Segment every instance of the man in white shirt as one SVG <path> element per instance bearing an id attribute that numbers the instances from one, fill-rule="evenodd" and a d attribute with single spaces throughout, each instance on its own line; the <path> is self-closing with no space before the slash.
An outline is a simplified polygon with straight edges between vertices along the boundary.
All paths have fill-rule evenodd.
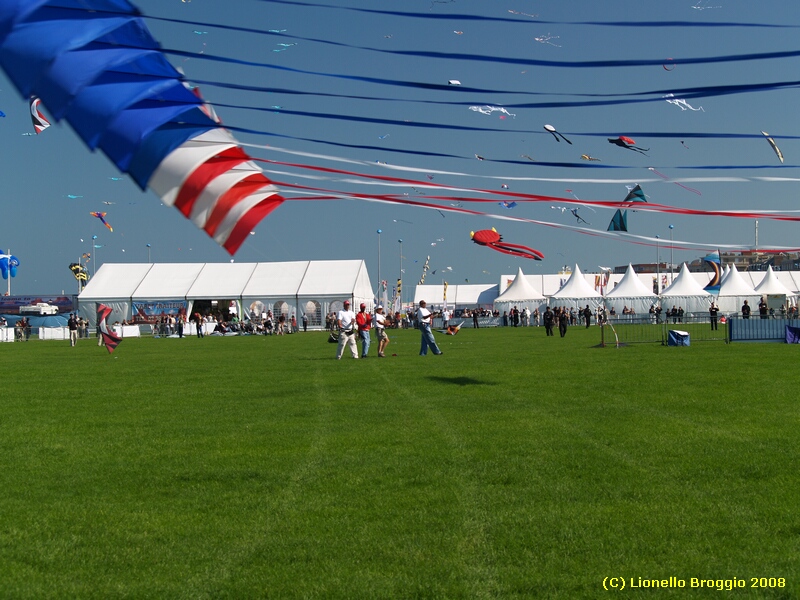
<path id="1" fill-rule="evenodd" d="M 386 332 L 387 319 L 383 313 L 383 307 L 380 305 L 376 307 L 375 321 L 377 337 L 379 341 L 378 350 L 378 357 L 385 357 L 384 351 L 390 340 Z"/>
<path id="2" fill-rule="evenodd" d="M 444 328 L 446 329 L 448 327 L 449 321 L 451 317 L 451 314 L 448 308 L 445 307 L 442 311 L 443 327 Z"/>
<path id="3" fill-rule="evenodd" d="M 343 309 L 338 312 L 337 317 L 337 322 L 339 329 L 339 340 L 337 348 L 337 360 L 341 359 L 346 345 L 349 347 L 353 358 L 358 359 L 358 354 L 356 340 L 356 315 L 350 308 L 350 301 L 346 300 L 343 303 Z"/>
<path id="4" fill-rule="evenodd" d="M 421 343 L 420 356 L 426 356 L 429 347 L 435 355 L 441 355 L 442 352 L 437 345 L 431 330 L 432 318 L 432 313 L 426 307 L 426 302 L 422 299 L 419 303 L 419 309 L 418 313 L 419 327 L 421 331 Z"/>

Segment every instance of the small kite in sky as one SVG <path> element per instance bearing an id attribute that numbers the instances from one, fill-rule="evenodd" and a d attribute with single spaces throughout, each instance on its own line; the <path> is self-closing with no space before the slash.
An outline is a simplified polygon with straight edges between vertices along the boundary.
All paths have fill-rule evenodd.
<path id="1" fill-rule="evenodd" d="M 475 158 L 481 161 L 483 161 L 486 159 L 482 156 L 477 154 L 475 154 Z"/>
<path id="2" fill-rule="evenodd" d="M 569 144 L 570 144 L 571 146 L 572 142 L 559 132 L 555 128 L 555 127 L 549 124 L 545 124 L 544 127 L 545 130 L 551 133 L 558 143 L 560 141 L 559 137 Z"/>
<path id="3" fill-rule="evenodd" d="M 514 117 L 517 115 L 509 112 L 506 108 L 496 106 L 488 105 L 484 105 L 482 106 L 470 106 L 469 110 L 482 114 L 486 115 L 490 115 L 495 112 L 499 112 L 505 115 Z"/>
<path id="4" fill-rule="evenodd" d="M 702 106 L 697 108 L 695 108 L 688 103 L 685 99 L 675 98 L 674 94 L 670 93 L 662 97 L 669 103 L 678 106 L 683 111 L 689 110 L 694 111 L 700 111 L 705 112 Z"/>
<path id="5" fill-rule="evenodd" d="M 33 126 L 36 134 L 39 134 L 51 125 L 50 123 L 40 110 L 41 99 L 33 95 L 30 99 L 30 110 Z"/>
<path id="6" fill-rule="evenodd" d="M 106 212 L 90 212 L 89 214 L 99 219 L 105 226 L 105 227 L 109 229 L 109 231 L 113 232 L 113 229 L 111 225 L 105 220 Z"/>
<path id="7" fill-rule="evenodd" d="M 581 217 L 578 213 L 578 207 L 570 209 L 571 214 L 575 217 L 576 217 L 578 223 L 584 223 L 588 225 L 590 223 Z"/>
<path id="8" fill-rule="evenodd" d="M 16 256 L 8 254 L 0 254 L 0 272 L 2 275 L 3 279 L 8 279 L 9 275 L 14 278 L 17 272 L 17 268 L 20 264 L 19 260 Z"/>
<path id="9" fill-rule="evenodd" d="M 81 198 L 85 197 L 81 195 L 67 194 L 67 197 L 70 199 L 75 199 Z"/>
<path id="10" fill-rule="evenodd" d="M 671 181 L 667 176 L 661 173 L 654 168 L 648 166 L 648 170 L 649 170 L 660 177 L 666 181 L 670 181 L 676 185 L 680 187 L 698 195 L 703 195 L 700 191 L 690 187 L 684 185 L 680 183 L 675 181 Z"/>
<path id="11" fill-rule="evenodd" d="M 476 232 L 471 232 L 470 235 L 473 242 L 479 245 L 486 246 L 500 252 L 515 256 L 537 260 L 542 260 L 545 256 L 539 251 L 522 245 L 503 242 L 502 237 L 493 227 L 491 230 L 480 230 Z"/>
<path id="12" fill-rule="evenodd" d="M 625 136 L 620 136 L 617 138 L 607 138 L 609 143 L 644 154 L 651 149 L 648 148 L 640 148 L 635 145 L 636 143 L 632 138 Z"/>
<path id="13" fill-rule="evenodd" d="M 782 164 L 784 161 L 784 157 L 781 151 L 776 144 L 773 138 L 765 131 L 761 131 L 772 148 Z"/>
<path id="14" fill-rule="evenodd" d="M 508 184 L 501 184 L 501 189 L 509 189 L 509 188 Z"/>
<path id="15" fill-rule="evenodd" d="M 508 201 L 504 201 L 497 204 L 507 209 L 512 209 L 517 206 L 517 202 L 513 201 L 509 202 Z"/>
<path id="16" fill-rule="evenodd" d="M 667 71 L 671 71 L 674 70 L 675 66 L 674 59 L 672 58 L 667 58 L 665 63 L 662 65 L 663 69 Z"/>
<path id="17" fill-rule="evenodd" d="M 550 40 L 555 39 L 559 39 L 560 36 L 553 36 L 549 34 L 534 37 L 534 41 L 544 44 L 552 45 L 555 47 L 562 47 L 559 45 L 551 42 Z"/>
<path id="18" fill-rule="evenodd" d="M 618 209 L 613 216 L 607 230 L 610 231 L 620 231 L 627 232 L 627 210 Z M 647 202 L 645 195 L 640 186 L 637 183 L 629 192 L 623 201 L 627 203 Z"/>
<path id="19" fill-rule="evenodd" d="M 523 158 L 525 158 L 532 162 L 537 162 L 531 156 L 524 154 L 523 155 L 519 155 Z"/>
<path id="20" fill-rule="evenodd" d="M 583 160 L 590 161 L 600 161 L 601 159 L 593 157 L 590 155 L 586 154 L 582 154 L 580 158 Z"/>
<path id="21" fill-rule="evenodd" d="M 448 85 L 458 86 L 462 85 L 460 81 L 455 79 L 450 79 L 452 80 L 448 80 Z"/>

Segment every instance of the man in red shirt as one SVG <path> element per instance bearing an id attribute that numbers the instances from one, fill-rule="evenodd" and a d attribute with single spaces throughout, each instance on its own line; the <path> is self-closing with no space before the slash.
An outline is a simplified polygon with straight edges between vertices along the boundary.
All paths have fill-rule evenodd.
<path id="1" fill-rule="evenodd" d="M 360 312 L 356 314 L 356 322 L 359 334 L 362 344 L 362 349 L 361 358 L 365 358 L 367 357 L 370 344 L 370 331 L 372 324 L 372 314 L 366 311 L 366 304 L 360 303 Z"/>

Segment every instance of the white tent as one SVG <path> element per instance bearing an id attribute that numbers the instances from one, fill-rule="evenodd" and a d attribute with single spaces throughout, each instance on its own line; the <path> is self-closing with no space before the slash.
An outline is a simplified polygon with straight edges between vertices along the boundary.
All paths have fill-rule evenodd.
<path id="1" fill-rule="evenodd" d="M 754 291 L 760 295 L 784 295 L 788 297 L 792 297 L 796 295 L 781 282 L 773 271 L 771 264 L 768 268 L 766 273 L 761 282 L 755 287 Z"/>
<path id="2" fill-rule="evenodd" d="M 298 314 L 297 307 L 297 292 L 308 269 L 309 261 L 292 261 L 280 263 L 258 263 L 255 268 L 251 277 L 242 290 L 242 299 L 243 309 L 246 315 L 258 318 L 270 311 L 277 317 L 282 314 L 290 318 L 290 314 Z M 309 314 L 309 325 L 318 326 L 319 322 L 313 322 Z"/>
<path id="3" fill-rule="evenodd" d="M 350 299 L 353 303 L 353 309 L 358 312 L 360 303 L 364 303 L 370 313 L 374 307 L 374 294 L 364 261 L 337 260 L 333 261 L 311 261 L 297 291 L 297 319 L 300 320 L 303 314 L 309 315 L 309 326 L 324 325 L 324 315 L 341 310 L 343 300 Z"/>
<path id="4" fill-rule="evenodd" d="M 576 264 L 570 277 L 560 289 L 550 297 L 550 302 L 551 306 L 557 306 L 574 307 L 579 309 L 583 308 L 588 304 L 593 311 L 602 303 L 602 295 L 591 287 Z"/>
<path id="5" fill-rule="evenodd" d="M 334 310 L 345 299 L 350 299 L 357 307 L 362 301 L 372 308 L 373 294 L 364 260 L 342 260 L 337 261 L 305 261 L 281 263 L 212 263 L 104 264 L 78 297 L 79 312 L 94 325 L 97 303 L 103 303 L 112 307 L 111 321 L 131 320 L 134 314 L 156 316 L 163 314 L 191 313 L 194 301 L 202 300 L 233 301 L 244 308 L 244 317 L 249 317 L 253 311 L 259 316 L 262 309 L 300 318 L 312 306 L 316 312 L 308 312 L 310 327 L 324 325 L 324 312 Z"/>
<path id="6" fill-rule="evenodd" d="M 683 263 L 680 272 L 671 285 L 660 293 L 661 305 L 666 308 L 671 308 L 670 304 L 684 309 L 685 313 L 707 313 L 714 298 L 711 294 L 705 291 L 689 271 L 687 264 Z"/>
<path id="7" fill-rule="evenodd" d="M 455 284 L 447 287 L 447 302 L 450 309 L 459 308 L 491 307 L 498 294 L 498 284 Z M 424 284 L 415 286 L 414 299 L 414 305 L 418 304 L 420 300 L 425 300 L 429 307 L 439 309 L 443 304 L 443 284 Z"/>
<path id="8" fill-rule="evenodd" d="M 609 309 L 613 306 L 617 314 L 621 316 L 624 306 L 634 310 L 637 315 L 647 315 L 650 306 L 656 302 L 657 298 L 640 279 L 634 270 L 631 264 L 629 264 L 625 274 L 616 286 L 605 294 L 604 298 L 606 307 Z"/>
<path id="9" fill-rule="evenodd" d="M 761 296 L 748 284 L 744 280 L 735 265 L 731 265 L 728 275 L 722 280 L 717 297 L 717 303 L 721 313 L 732 313 L 739 312 L 746 299 L 753 312 L 757 312 L 757 306 Z"/>
<path id="10" fill-rule="evenodd" d="M 494 309 L 501 312 L 508 311 L 514 307 L 521 311 L 526 307 L 532 312 L 534 309 L 541 308 L 546 305 L 546 298 L 534 288 L 527 280 L 520 267 L 516 276 L 513 281 L 503 293 L 494 300 Z"/>
<path id="11" fill-rule="evenodd" d="M 132 314 L 131 300 L 135 290 L 154 265 L 150 263 L 117 264 L 105 262 L 89 281 L 78 297 L 78 309 L 82 316 L 87 319 L 94 326 L 96 319 L 96 304 L 102 303 L 111 308 L 112 312 L 108 318 L 111 322 L 129 319 Z"/>

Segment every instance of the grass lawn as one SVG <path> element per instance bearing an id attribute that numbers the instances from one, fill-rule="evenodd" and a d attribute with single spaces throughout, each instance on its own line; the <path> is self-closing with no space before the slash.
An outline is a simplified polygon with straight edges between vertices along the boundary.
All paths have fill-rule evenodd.
<path id="1" fill-rule="evenodd" d="M 543 329 L 462 329 L 458 336 L 436 335 L 444 355 L 420 357 L 418 331 L 392 332 L 387 357 L 362 360 L 334 360 L 335 348 L 320 332 L 286 336 L 125 340 L 111 356 L 92 341 L 0 344 L 6 374 L 0 412 L 0 598 L 599 598 L 614 577 L 629 598 L 800 598 L 800 348 L 792 345 L 706 342 L 678 348 L 649 344 L 600 349 L 598 328 L 574 327 L 565 338 L 546 338 Z M 691 588 L 691 578 L 741 581 L 745 587 L 727 593 Z M 629 587 L 633 582 L 673 577 L 687 587 L 657 590 Z M 764 578 L 765 588 L 752 588 L 753 578 Z"/>

